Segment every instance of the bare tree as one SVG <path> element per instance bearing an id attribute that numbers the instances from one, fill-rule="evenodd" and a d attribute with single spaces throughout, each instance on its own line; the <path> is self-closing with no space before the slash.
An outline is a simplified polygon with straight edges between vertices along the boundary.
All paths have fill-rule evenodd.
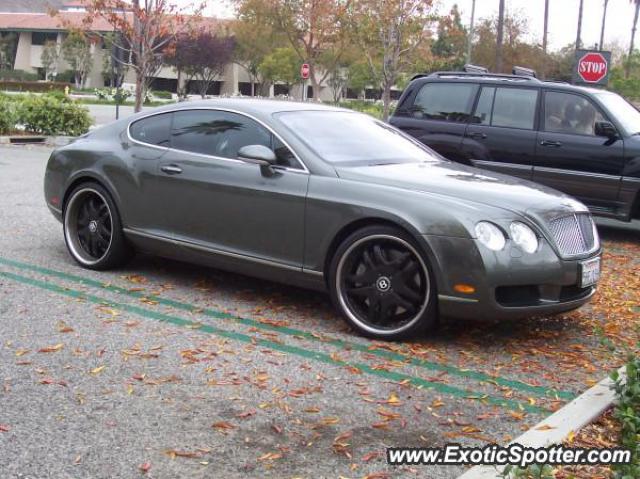
<path id="1" fill-rule="evenodd" d="M 583 14 L 583 8 L 584 0 L 580 0 L 579 5 L 578 19 L 577 32 L 576 40 L 575 45 L 576 43 L 576 49 L 577 49 L 581 48 L 582 44 L 581 35 L 582 26 Z"/>

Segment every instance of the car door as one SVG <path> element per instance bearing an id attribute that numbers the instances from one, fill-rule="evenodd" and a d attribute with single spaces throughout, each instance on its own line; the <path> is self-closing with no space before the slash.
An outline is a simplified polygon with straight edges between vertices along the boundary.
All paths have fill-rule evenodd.
<path id="1" fill-rule="evenodd" d="M 609 210 L 615 209 L 619 191 L 624 161 L 624 145 L 622 139 L 611 139 L 595 134 L 595 123 L 607 120 L 602 111 L 586 96 L 573 92 L 546 90 L 544 94 L 543 119 L 536 149 L 536 158 L 534 170 L 534 180 L 576 197 L 594 209 Z"/>
<path id="2" fill-rule="evenodd" d="M 164 218 L 160 226 L 160 234 L 205 248 L 291 266 L 301 266 L 303 258 L 305 201 L 309 176 L 307 171 L 287 146 L 262 125 L 253 119 L 238 113 L 208 109 L 174 111 L 171 132 L 171 146 L 159 163 L 155 183 L 155 198 Z M 273 174 L 265 175 L 259 166 L 238 160 L 237 153 L 241 147 L 255 144 L 267 146 L 276 152 L 279 164 L 272 169 Z"/>
<path id="3" fill-rule="evenodd" d="M 408 98 L 405 105 L 396 112 L 391 120 L 391 124 L 406 132 L 445 157 L 454 161 L 461 160 L 460 148 L 468 119 L 476 96 L 478 85 L 474 83 L 429 82 L 419 88 L 412 98 Z"/>
<path id="4" fill-rule="evenodd" d="M 483 84 L 475 109 L 465 133 L 465 137 L 462 143 L 462 149 L 465 160 L 476 166 L 528 179 L 532 179 L 537 134 L 536 127 L 539 90 L 534 88 L 488 85 Z"/>

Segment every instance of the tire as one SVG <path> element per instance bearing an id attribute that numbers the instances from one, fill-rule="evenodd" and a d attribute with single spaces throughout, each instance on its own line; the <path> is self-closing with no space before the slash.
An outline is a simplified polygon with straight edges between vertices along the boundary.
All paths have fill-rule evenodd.
<path id="1" fill-rule="evenodd" d="M 419 336 L 435 325 L 437 317 L 437 298 L 435 281 L 427 259 L 414 239 L 400 229 L 388 226 L 369 226 L 354 232 L 339 245 L 331 261 L 329 272 L 329 288 L 333 303 L 353 328 L 366 337 L 385 340 L 397 340 Z"/>
<path id="2" fill-rule="evenodd" d="M 121 220 L 115 204 L 106 189 L 96 183 L 83 183 L 73 189 L 64 206 L 63 219 L 64 238 L 69 252 L 76 262 L 85 268 L 96 270 L 105 270 L 115 268 L 124 264 L 131 258 L 133 252 L 124 235 L 122 229 Z"/>

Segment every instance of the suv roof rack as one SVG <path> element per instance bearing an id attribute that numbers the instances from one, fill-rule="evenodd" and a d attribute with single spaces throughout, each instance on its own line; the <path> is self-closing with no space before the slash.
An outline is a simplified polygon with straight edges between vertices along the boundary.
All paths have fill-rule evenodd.
<path id="1" fill-rule="evenodd" d="M 510 74 L 486 73 L 465 72 L 451 71 L 440 71 L 426 75 L 424 74 L 415 76 L 413 79 L 426 76 L 433 77 L 455 77 L 482 78 L 495 79 L 508 80 L 531 81 L 539 82 L 540 80 L 530 75 Z"/>

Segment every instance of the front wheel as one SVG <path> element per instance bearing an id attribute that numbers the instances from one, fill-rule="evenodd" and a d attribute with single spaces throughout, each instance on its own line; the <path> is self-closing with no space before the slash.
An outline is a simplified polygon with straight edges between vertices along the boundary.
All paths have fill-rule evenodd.
<path id="1" fill-rule="evenodd" d="M 85 183 L 75 188 L 71 193 L 64 209 L 63 222 L 65 242 L 72 257 L 83 267 L 98 270 L 110 269 L 122 265 L 130 258 L 131 249 L 123 234 L 119 215 L 115 205 L 108 192 L 100 185 L 93 183 Z"/>
<path id="2" fill-rule="evenodd" d="M 431 327 L 436 322 L 436 288 L 426 260 L 413 239 L 401 230 L 386 226 L 370 226 L 357 231 L 349 236 L 338 248 L 332 260 L 329 275 L 330 291 L 333 302 L 352 326 L 363 335 L 376 339 L 395 340 L 416 336 Z"/>

